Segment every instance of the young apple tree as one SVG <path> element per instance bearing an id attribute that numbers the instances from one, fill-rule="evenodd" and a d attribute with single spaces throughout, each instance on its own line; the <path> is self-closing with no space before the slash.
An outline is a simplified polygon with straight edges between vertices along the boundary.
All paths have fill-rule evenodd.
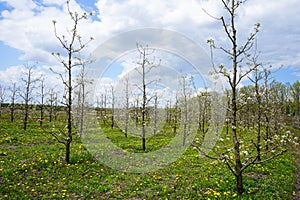
<path id="1" fill-rule="evenodd" d="M 39 86 L 40 90 L 38 94 L 38 95 L 40 98 L 39 104 L 38 106 L 40 110 L 40 117 L 39 121 L 40 123 L 40 127 L 42 127 L 44 119 L 45 107 L 46 107 L 45 102 L 46 98 L 45 85 L 45 79 L 42 77 L 40 80 L 40 84 Z"/>
<path id="2" fill-rule="evenodd" d="M 207 40 L 211 47 L 211 56 L 213 61 L 213 49 L 221 50 L 230 60 L 230 64 L 226 66 L 222 64 L 217 67 L 213 66 L 216 74 L 224 78 L 229 83 L 230 97 L 230 106 L 228 110 L 228 117 L 230 118 L 231 126 L 231 134 L 225 142 L 223 138 L 219 141 L 224 147 L 219 149 L 217 145 L 214 149 L 214 154 L 206 154 L 199 146 L 195 145 L 198 150 L 206 156 L 212 159 L 223 162 L 233 174 L 236 179 L 236 184 L 237 194 L 240 195 L 244 192 L 243 176 L 243 172 L 251 165 L 269 161 L 270 160 L 286 151 L 287 141 L 287 135 L 278 136 L 278 143 L 274 141 L 272 147 L 268 150 L 261 152 L 260 141 L 260 135 L 257 135 L 256 142 L 248 138 L 251 137 L 251 132 L 245 133 L 238 117 L 241 111 L 241 107 L 239 103 L 239 97 L 238 92 L 241 81 L 258 67 L 253 63 L 249 65 L 249 60 L 253 55 L 253 48 L 255 44 L 255 39 L 259 30 L 260 24 L 258 23 L 254 25 L 254 29 L 244 41 L 238 34 L 237 20 L 239 8 L 247 1 L 243 0 L 221 0 L 227 15 L 226 17 L 223 16 L 217 19 L 221 22 L 225 35 L 228 39 L 230 48 L 224 47 L 217 47 L 213 39 Z M 257 149 L 260 151 L 254 151 L 251 149 Z"/>
<path id="3" fill-rule="evenodd" d="M 27 129 L 27 125 L 29 116 L 29 105 L 33 98 L 32 94 L 35 87 L 35 83 L 39 80 L 38 78 L 34 78 L 34 68 L 35 67 L 28 64 L 25 66 L 26 70 L 22 78 L 21 79 L 22 84 L 24 88 L 20 91 L 20 96 L 24 103 L 24 115 L 23 124 L 23 128 L 26 132 Z"/>
<path id="4" fill-rule="evenodd" d="M 181 107 L 183 111 L 182 112 L 181 122 L 179 122 L 183 124 L 183 141 L 182 145 L 185 146 L 187 137 L 188 137 L 189 133 L 189 129 L 190 124 L 189 119 L 190 116 L 188 116 L 190 108 L 190 102 L 188 102 L 190 98 L 191 94 L 191 91 L 189 90 L 188 83 L 188 79 L 187 75 L 183 75 L 181 78 L 182 89 L 181 93 Z"/>
<path id="5" fill-rule="evenodd" d="M 116 102 L 115 97 L 116 99 L 115 92 L 115 87 L 112 85 L 110 85 L 111 99 L 111 128 L 113 129 L 115 126 L 115 104 Z"/>
<path id="6" fill-rule="evenodd" d="M 124 78 L 125 92 L 124 90 L 125 94 L 125 102 L 124 104 L 125 108 L 123 112 L 124 112 L 125 116 L 124 128 L 123 132 L 125 137 L 127 138 L 128 136 L 128 131 L 130 115 L 130 86 L 129 88 L 130 84 L 130 81 L 129 76 L 127 76 Z"/>
<path id="7" fill-rule="evenodd" d="M 75 123 L 77 130 L 78 133 L 81 138 L 83 131 L 84 114 L 84 110 L 86 102 L 86 97 L 88 94 L 86 87 L 90 84 L 92 84 L 92 80 L 87 79 L 86 64 L 90 62 L 86 61 L 82 61 L 80 58 L 76 58 L 79 60 L 77 61 L 81 66 L 80 71 L 77 75 L 75 82 L 76 86 L 75 97 L 76 95 L 75 109 L 76 115 L 75 119 Z"/>
<path id="8" fill-rule="evenodd" d="M 252 60 L 251 64 L 253 67 L 253 78 L 249 77 L 249 78 L 254 85 L 255 93 L 255 98 L 257 106 L 257 117 L 256 121 L 257 127 L 257 132 L 256 143 L 254 143 L 257 151 L 257 160 L 260 161 L 261 161 L 261 141 L 262 117 L 262 101 L 261 88 L 260 81 L 264 78 L 262 77 L 262 73 L 260 70 L 261 64 L 257 62 L 257 56 L 254 56 Z"/>
<path id="9" fill-rule="evenodd" d="M 140 55 L 140 60 L 137 64 L 137 69 L 136 67 L 137 72 L 141 75 L 141 86 L 137 86 L 141 93 L 142 98 L 141 105 L 141 113 L 142 133 L 142 150 L 145 151 L 146 149 L 146 139 L 147 113 L 147 108 L 148 104 L 153 97 L 153 96 L 149 97 L 148 90 L 149 85 L 153 83 L 159 81 L 157 80 L 151 80 L 147 79 L 147 76 L 153 68 L 158 66 L 160 64 L 155 64 L 154 62 L 149 60 L 149 56 L 154 53 L 154 49 L 149 49 L 149 47 L 148 46 L 144 47 L 141 45 L 137 44 L 137 49 Z"/>
<path id="10" fill-rule="evenodd" d="M 79 54 L 93 38 L 92 37 L 85 43 L 82 42 L 82 37 L 79 35 L 78 30 L 79 23 L 83 20 L 88 20 L 88 14 L 86 13 L 80 14 L 76 12 L 73 12 L 70 10 L 69 1 L 67 1 L 68 14 L 69 14 L 72 24 L 71 28 L 67 28 L 68 35 L 59 35 L 57 31 L 57 22 L 53 19 L 54 33 L 55 37 L 59 42 L 63 49 L 65 54 L 63 56 L 59 53 L 52 53 L 60 62 L 63 66 L 66 74 L 58 73 L 66 89 L 66 94 L 64 97 L 65 102 L 64 103 L 67 109 L 67 131 L 64 131 L 61 129 L 58 134 L 55 130 L 50 133 L 60 142 L 65 145 L 65 160 L 68 164 L 70 160 L 70 147 L 72 140 L 73 133 L 72 130 L 73 121 L 72 116 L 73 94 L 74 86 L 73 79 L 72 75 L 73 69 L 82 64 L 77 60 L 80 60 Z M 59 135 L 63 135 L 65 137 L 59 137 Z"/>
<path id="11" fill-rule="evenodd" d="M 240 145 L 240 139 L 238 138 L 237 129 L 238 123 L 237 119 L 238 109 L 237 105 L 238 99 L 237 100 L 238 95 L 237 92 L 238 86 L 243 78 L 249 74 L 253 69 L 251 68 L 246 70 L 242 69 L 243 63 L 243 57 L 248 56 L 254 40 L 259 30 L 259 24 L 256 23 L 254 33 L 250 34 L 245 43 L 239 46 L 237 39 L 237 29 L 236 25 L 237 9 L 245 2 L 240 0 L 222 0 L 225 9 L 229 16 L 229 23 L 223 16 L 219 18 L 221 22 L 224 29 L 225 33 L 229 40 L 231 45 L 231 49 L 219 48 L 230 58 L 232 66 L 227 68 L 223 65 L 220 65 L 217 70 L 215 67 L 216 72 L 226 78 L 230 85 L 231 93 L 231 104 L 230 113 L 232 121 L 231 120 L 232 133 L 231 131 L 233 149 L 234 155 L 234 161 L 226 162 L 229 168 L 234 174 L 236 178 L 236 183 L 237 191 L 239 195 L 244 192 L 242 171 L 243 173 L 243 166 L 241 158 Z M 212 48 L 216 47 L 213 40 L 208 40 Z"/>
<path id="12" fill-rule="evenodd" d="M 17 96 L 17 95 L 19 91 L 19 87 L 15 84 L 17 83 L 15 82 L 10 83 L 12 84 L 8 89 L 10 92 L 10 103 L 9 107 L 10 111 L 10 116 L 11 122 L 14 122 L 14 116 L 16 108 L 16 102 L 15 104 Z"/>
<path id="13" fill-rule="evenodd" d="M 47 103 L 48 110 L 49 114 L 49 122 L 52 122 L 53 118 L 56 120 L 57 116 L 58 104 L 58 92 L 55 92 L 53 88 L 51 88 L 48 92 L 48 98 L 46 99 Z"/>
<path id="14" fill-rule="evenodd" d="M 4 88 L 1 84 L 0 87 L 0 118 L 2 114 L 2 104 L 4 103 L 5 99 L 5 93 L 6 91 L 5 86 Z"/>

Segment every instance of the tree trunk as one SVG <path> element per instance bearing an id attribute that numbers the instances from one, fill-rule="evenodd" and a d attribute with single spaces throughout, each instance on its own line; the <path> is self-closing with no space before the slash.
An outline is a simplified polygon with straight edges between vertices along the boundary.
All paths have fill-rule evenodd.
<path id="1" fill-rule="evenodd" d="M 145 121 L 146 109 L 145 111 L 146 107 L 146 97 L 144 92 L 143 102 L 142 109 L 142 150 L 145 151 L 146 149 L 146 119 Z"/>
<path id="2" fill-rule="evenodd" d="M 146 139 L 144 136 L 142 139 L 142 150 L 145 151 L 146 149 Z M 144 129 L 143 131 L 143 136 L 144 134 Z"/>
<path id="3" fill-rule="evenodd" d="M 52 109 L 53 109 L 51 104 L 49 114 L 49 121 L 52 122 Z"/>
<path id="4" fill-rule="evenodd" d="M 258 71 L 256 69 L 255 74 L 255 90 L 258 107 L 257 116 L 257 139 L 256 143 L 257 155 L 257 160 L 260 161 L 261 161 L 261 118 L 262 114 L 261 105 L 261 97 L 259 91 L 259 87 L 258 83 L 259 79 Z"/>
<path id="5" fill-rule="evenodd" d="M 270 122 L 269 118 L 267 114 L 265 114 L 266 124 L 266 141 L 265 148 L 267 152 L 269 150 L 269 146 L 270 132 Z"/>
<path id="6" fill-rule="evenodd" d="M 243 178 L 241 170 L 236 176 L 236 183 L 237 191 L 238 195 L 242 195 L 244 191 L 243 184 Z"/>
<path id="7" fill-rule="evenodd" d="M 44 115 L 43 105 L 41 105 L 40 116 L 40 127 L 42 127 L 43 123 L 43 118 L 44 120 L 43 113 Z"/>
<path id="8" fill-rule="evenodd" d="M 146 117 L 146 105 L 147 101 L 146 90 L 145 73 L 145 61 L 146 54 L 144 49 L 143 53 L 142 68 L 142 75 L 143 93 L 142 111 L 142 150 L 145 151 L 146 149 Z"/>
<path id="9" fill-rule="evenodd" d="M 257 140 L 256 148 L 257 150 L 257 160 L 260 161 L 261 161 L 261 113 L 260 104 L 259 102 L 258 119 L 258 124 L 256 125 L 258 125 L 257 129 L 258 127 Z"/>
<path id="10" fill-rule="evenodd" d="M 235 171 L 237 178 L 236 182 L 237 186 L 237 190 L 239 195 L 243 193 L 244 189 L 243 190 L 242 173 L 242 165 L 240 155 L 240 146 L 239 141 L 237 135 L 237 110 L 238 112 L 237 103 L 237 90 L 238 80 L 237 82 L 238 77 L 237 70 L 238 70 L 237 51 L 238 47 L 237 46 L 237 41 L 235 23 L 235 2 L 236 1 L 232 0 L 231 11 L 231 18 L 232 38 L 232 43 L 233 70 L 233 75 L 231 84 L 232 92 L 232 115 L 233 119 L 232 124 L 232 136 L 234 145 L 235 165 Z"/>
<path id="11" fill-rule="evenodd" d="M 115 110 L 115 107 L 114 109 L 115 105 L 115 98 L 114 89 L 112 85 L 111 88 L 112 92 L 111 90 L 112 98 L 112 103 L 111 114 L 112 112 L 111 117 L 111 127 L 113 130 L 114 126 L 114 118 L 115 112 L 114 114 Z"/>
<path id="12" fill-rule="evenodd" d="M 158 98 L 157 94 L 155 94 L 155 98 L 154 101 L 155 99 L 154 108 L 154 128 L 153 132 L 155 136 L 157 132 L 158 115 L 158 112 L 157 114 L 158 108 L 157 109 L 158 105 Z"/>
<path id="13" fill-rule="evenodd" d="M 28 112 L 29 108 L 27 107 L 29 107 L 27 102 L 26 104 L 25 102 L 25 112 L 23 126 L 24 131 L 28 130 L 27 129 L 28 114 Z"/>
<path id="14" fill-rule="evenodd" d="M 67 102 L 68 123 L 67 127 L 68 131 L 67 138 L 68 136 L 66 143 L 66 162 L 69 163 L 70 151 L 70 144 L 72 141 L 72 72 L 71 68 L 72 64 L 71 62 L 72 58 L 72 54 L 73 53 L 69 52 L 69 62 L 68 79 L 68 98 Z"/>
<path id="15" fill-rule="evenodd" d="M 68 139 L 67 139 L 65 147 L 66 148 L 65 151 L 65 159 L 66 163 L 70 163 L 70 147 L 71 141 Z"/>
<path id="16" fill-rule="evenodd" d="M 15 109 L 14 105 L 15 107 L 14 103 L 10 106 L 13 106 L 11 108 L 11 112 L 10 119 L 11 117 L 11 122 L 14 122 L 14 109 Z"/>

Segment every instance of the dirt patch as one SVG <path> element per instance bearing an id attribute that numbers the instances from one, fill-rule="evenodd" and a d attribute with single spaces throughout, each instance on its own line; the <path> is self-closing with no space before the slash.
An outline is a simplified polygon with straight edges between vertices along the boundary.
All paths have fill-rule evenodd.
<path id="1" fill-rule="evenodd" d="M 261 179 L 263 179 L 267 177 L 267 175 L 261 173 L 253 172 L 249 172 L 245 173 L 246 176 L 250 178 Z"/>

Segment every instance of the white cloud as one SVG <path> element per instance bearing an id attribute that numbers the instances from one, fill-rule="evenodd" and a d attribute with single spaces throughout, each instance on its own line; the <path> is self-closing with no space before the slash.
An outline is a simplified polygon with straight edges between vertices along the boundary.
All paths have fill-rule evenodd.
<path id="1" fill-rule="evenodd" d="M 221 22 L 210 17 L 207 13 L 219 18 L 225 12 L 219 0 L 171 0 L 167 1 L 155 0 L 151 1 L 143 0 L 128 0 L 124 1 L 116 0 L 99 0 L 95 5 L 99 9 L 98 16 L 101 21 L 94 21 L 90 20 L 83 23 L 79 28 L 79 32 L 85 41 L 92 35 L 95 39 L 82 54 L 86 55 L 93 51 L 99 44 L 114 35 L 138 28 L 152 27 L 159 28 L 165 28 L 177 31 L 193 39 L 207 51 L 209 51 L 209 46 L 205 43 L 208 38 L 215 38 L 217 43 L 221 45 L 229 42 L 228 41 L 221 26 Z M 67 35 L 66 27 L 71 24 L 69 17 L 66 13 L 66 4 L 59 0 L 43 0 L 41 4 L 31 0 L 0 0 L 0 1 L 5 2 L 14 9 L 10 11 L 2 11 L 0 23 L 0 39 L 6 44 L 23 52 L 21 59 L 25 61 L 28 60 L 38 61 L 43 64 L 59 64 L 51 54 L 51 52 L 61 51 L 60 44 L 54 36 L 52 22 L 53 18 L 57 20 L 57 29 L 60 36 L 62 34 Z M 289 66 L 296 70 L 300 68 L 299 40 L 300 36 L 300 28 L 298 24 L 300 20 L 300 5 L 298 0 L 280 0 L 276 1 L 270 0 L 253 0 L 247 2 L 240 10 L 238 24 L 241 28 L 237 31 L 241 38 L 245 38 L 251 30 L 253 24 L 259 22 L 263 25 L 258 36 L 258 47 L 262 54 L 261 58 L 264 63 L 270 63 L 277 67 L 283 64 L 287 67 Z M 80 12 L 85 12 L 75 1 L 71 1 L 71 9 Z M 215 54 L 219 57 L 216 62 L 225 62 L 228 58 L 219 54 Z M 123 70 L 128 70 L 125 64 Z M 194 52 L 196 56 L 198 52 Z"/>
<path id="2" fill-rule="evenodd" d="M 22 0 L 24 1 L 16 0 L 1 0 L 0 2 L 5 2 L 11 6 L 12 7 L 18 10 L 25 10 L 32 9 L 36 8 L 35 2 L 34 4 L 32 0 Z"/>
<path id="3" fill-rule="evenodd" d="M 293 0 L 289 1 L 281 0 L 274 1 L 270 0 L 258 1 L 260 0 L 255 0 L 253 1 L 248 1 L 244 7 L 241 12 L 241 21 L 243 21 L 245 27 L 258 22 L 262 24 L 261 30 L 258 36 L 258 46 L 262 53 L 262 58 L 265 63 L 269 62 L 275 65 L 279 66 L 282 64 L 286 67 L 292 66 L 300 69 L 300 61 L 299 48 L 298 48 L 300 33 L 300 29 L 297 25 L 300 19 L 300 12 L 299 14 L 300 5 L 298 0 Z"/>
<path id="4" fill-rule="evenodd" d="M 294 72 L 293 74 L 299 77 L 300 77 L 300 72 Z"/>
<path id="5" fill-rule="evenodd" d="M 61 6 L 65 4 L 65 1 L 59 0 L 42 0 L 42 3 L 48 5 L 54 5 L 52 4 L 60 5 Z"/>
<path id="6" fill-rule="evenodd" d="M 42 66 L 39 66 L 33 67 L 32 74 L 32 80 L 41 80 L 41 78 L 44 78 L 45 82 L 45 86 L 46 90 L 48 90 L 52 88 L 57 92 L 59 92 L 63 91 L 63 87 L 62 82 L 59 76 L 59 75 L 56 74 L 50 71 L 48 66 L 40 65 Z M 19 87 L 24 87 L 22 80 L 23 79 L 27 80 L 25 79 L 28 77 L 25 77 L 28 71 L 26 67 L 26 65 L 19 65 L 15 66 L 12 66 L 0 71 L 0 78 L 1 82 L 0 83 L 6 87 L 7 88 L 11 86 L 11 82 L 12 83 L 16 82 Z M 62 67 L 57 66 L 53 66 L 51 67 L 55 69 L 59 69 Z M 34 66 L 35 65 L 31 63 L 27 64 L 30 66 Z M 35 84 L 36 90 L 35 88 L 36 91 L 38 87 L 36 83 Z M 61 71 L 56 71 L 59 72 Z"/>
<path id="7" fill-rule="evenodd" d="M 11 66 L 11 67 L 4 69 L 6 70 L 0 71 L 0 78 L 1 82 L 7 83 L 14 82 L 19 82 L 20 75 L 24 72 L 24 66 Z"/>
<path id="8" fill-rule="evenodd" d="M 57 31 L 59 36 L 64 35 L 68 37 L 72 26 L 70 18 L 67 14 L 66 4 L 63 5 L 63 10 L 54 6 L 43 7 L 43 5 L 38 5 L 33 2 L 28 0 L 27 5 L 26 2 L 20 1 L 6 2 L 11 6 L 15 8 L 11 11 L 3 11 L 1 14 L 3 18 L 0 22 L 1 27 L 0 38 L 6 44 L 12 47 L 21 50 L 24 54 L 19 58 L 22 60 L 32 60 L 44 63 L 57 63 L 51 54 L 51 52 L 61 52 L 62 50 L 61 46 L 58 40 L 55 38 L 52 20 L 57 20 Z M 79 31 L 84 41 L 88 41 L 91 36 L 92 30 L 87 27 L 88 32 L 86 32 L 86 27 L 92 24 L 88 22 L 84 22 L 84 28 L 79 28 Z M 71 1 L 70 6 L 72 10 L 78 11 L 78 13 L 84 13 L 80 6 Z M 16 3 L 21 2 L 23 3 Z"/>

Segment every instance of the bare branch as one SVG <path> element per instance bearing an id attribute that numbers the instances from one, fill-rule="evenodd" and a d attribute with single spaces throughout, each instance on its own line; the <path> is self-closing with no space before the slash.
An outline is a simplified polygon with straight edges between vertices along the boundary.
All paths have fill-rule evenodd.
<path id="1" fill-rule="evenodd" d="M 221 22 L 222 20 L 223 27 L 226 33 L 228 38 L 230 39 L 232 43 L 235 43 L 234 39 L 230 33 L 229 28 L 228 30 L 228 25 L 226 23 L 223 16 L 222 18 L 221 16 Z M 221 0 L 223 1 L 225 0 Z"/>
<path id="2" fill-rule="evenodd" d="M 66 145 L 66 142 L 65 141 L 60 139 L 57 134 L 51 131 L 48 131 L 48 133 L 54 137 L 57 141 L 58 142 L 62 144 Z"/>
<path id="3" fill-rule="evenodd" d="M 221 20 L 221 18 L 216 17 L 207 12 L 206 10 L 202 8 L 202 9 L 207 15 L 216 20 Z"/>

